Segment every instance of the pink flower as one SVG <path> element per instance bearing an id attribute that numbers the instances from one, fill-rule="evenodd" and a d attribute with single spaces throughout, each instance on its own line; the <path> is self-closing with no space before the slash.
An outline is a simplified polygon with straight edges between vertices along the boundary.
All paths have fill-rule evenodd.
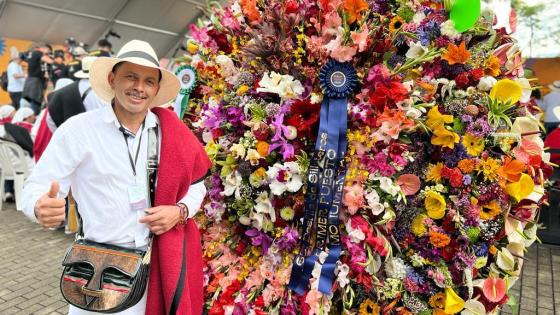
<path id="1" fill-rule="evenodd" d="M 342 46 L 341 35 L 340 37 L 340 33 L 336 38 L 332 40 L 326 45 L 324 47 L 330 54 L 331 57 L 340 62 L 344 62 L 351 61 L 357 51 L 355 47 Z"/>
<path id="2" fill-rule="evenodd" d="M 523 138 L 517 147 L 513 149 L 513 151 L 515 158 L 528 165 L 532 165 L 534 164 L 539 165 L 541 161 L 539 160 L 542 155 L 542 147 L 537 143 L 527 138 Z"/>
<path id="3" fill-rule="evenodd" d="M 420 188 L 420 180 L 416 175 L 410 174 L 404 174 L 400 176 L 399 177 L 396 182 L 401 188 L 401 189 L 406 196 L 408 196 L 416 194 Z"/>
<path id="4" fill-rule="evenodd" d="M 352 40 L 353 40 L 354 44 L 358 46 L 358 52 L 362 52 L 366 50 L 368 46 L 368 33 L 369 31 L 366 24 L 365 29 L 360 32 L 356 32 L 352 31 L 350 35 Z"/>
<path id="5" fill-rule="evenodd" d="M 364 206 L 364 191 L 363 187 L 359 184 L 353 184 L 352 186 L 348 186 L 344 187 L 344 193 L 343 202 L 345 206 L 347 206 L 348 210 L 350 214 L 354 215 L 358 209 Z"/>
<path id="6" fill-rule="evenodd" d="M 506 283 L 503 279 L 499 278 L 489 277 L 484 281 L 483 286 L 483 292 L 485 297 L 490 301 L 495 303 L 502 300 L 506 293 Z"/>

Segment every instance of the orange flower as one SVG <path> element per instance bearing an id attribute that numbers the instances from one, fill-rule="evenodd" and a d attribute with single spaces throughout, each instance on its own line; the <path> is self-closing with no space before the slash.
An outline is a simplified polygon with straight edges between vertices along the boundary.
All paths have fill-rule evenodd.
<path id="1" fill-rule="evenodd" d="M 509 182 L 515 182 L 519 181 L 522 172 L 526 169 L 526 165 L 519 160 L 515 160 L 508 156 L 507 156 L 504 161 L 502 166 L 498 168 L 497 172 L 501 177 L 505 179 Z"/>
<path id="2" fill-rule="evenodd" d="M 347 20 L 348 24 L 352 24 L 353 23 L 361 17 L 360 13 L 368 9 L 368 5 L 366 1 L 364 0 L 345 0 L 343 4 L 344 9 L 348 15 L 348 19 Z"/>
<path id="3" fill-rule="evenodd" d="M 475 168 L 476 165 L 474 161 L 470 159 L 464 159 L 460 161 L 459 160 L 458 166 L 461 171 L 465 174 L 471 173 Z"/>
<path id="4" fill-rule="evenodd" d="M 450 237 L 445 234 L 440 233 L 435 231 L 430 231 L 429 234 L 430 239 L 430 243 L 435 247 L 437 248 L 441 248 L 447 246 L 450 242 Z"/>
<path id="5" fill-rule="evenodd" d="M 443 55 L 443 59 L 447 61 L 450 65 L 457 64 L 465 64 L 468 60 L 470 58 L 470 54 L 466 48 L 464 40 L 459 46 L 457 46 L 451 43 L 448 45 L 446 53 Z"/>
<path id="6" fill-rule="evenodd" d="M 430 297 L 429 301 L 429 305 L 434 308 L 443 309 L 445 306 L 445 301 L 446 297 L 444 293 L 442 292 L 440 292 Z"/>
<path id="7" fill-rule="evenodd" d="M 494 55 L 491 55 L 486 61 L 484 70 L 485 74 L 491 76 L 496 77 L 500 75 L 500 67 L 501 67 L 499 58 Z"/>
<path id="8" fill-rule="evenodd" d="M 269 149 L 269 145 L 267 142 L 263 141 L 258 141 L 256 145 L 257 152 L 263 157 L 269 156 L 268 155 Z"/>
<path id="9" fill-rule="evenodd" d="M 251 23 L 259 23 L 261 18 L 260 12 L 258 11 L 257 6 L 257 1 L 255 0 L 240 0 L 240 5 L 242 9 L 243 14 L 248 18 Z"/>

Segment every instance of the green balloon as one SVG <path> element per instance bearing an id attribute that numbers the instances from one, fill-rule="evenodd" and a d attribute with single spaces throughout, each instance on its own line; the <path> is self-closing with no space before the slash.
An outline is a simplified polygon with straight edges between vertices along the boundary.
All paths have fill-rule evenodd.
<path id="1" fill-rule="evenodd" d="M 455 0 L 452 8 L 450 14 L 450 19 L 454 22 L 455 28 L 458 32 L 464 32 L 468 30 L 473 27 L 477 20 L 480 15 L 481 9 L 481 5 L 480 0 Z"/>

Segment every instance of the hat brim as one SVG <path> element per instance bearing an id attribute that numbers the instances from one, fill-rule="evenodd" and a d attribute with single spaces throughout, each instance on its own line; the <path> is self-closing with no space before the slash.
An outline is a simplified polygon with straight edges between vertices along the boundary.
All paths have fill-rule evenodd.
<path id="1" fill-rule="evenodd" d="M 88 79 L 89 77 L 89 73 L 86 73 L 81 70 L 80 70 L 75 73 L 74 72 L 74 76 L 75 78 L 84 79 Z"/>
<path id="2" fill-rule="evenodd" d="M 549 89 L 556 91 L 560 91 L 560 86 L 556 86 L 551 84 L 547 86 L 549 87 Z"/>
<path id="3" fill-rule="evenodd" d="M 180 83 L 177 77 L 170 71 L 155 66 L 151 63 L 142 58 L 133 57 L 120 59 L 112 57 L 98 57 L 93 63 L 89 72 L 89 78 L 92 88 L 100 98 L 110 103 L 114 97 L 114 91 L 111 87 L 108 81 L 109 74 L 117 63 L 124 62 L 128 62 L 143 66 L 160 70 L 162 75 L 161 81 L 159 83 L 159 90 L 149 107 L 152 108 L 170 102 L 176 98 L 180 89 Z"/>

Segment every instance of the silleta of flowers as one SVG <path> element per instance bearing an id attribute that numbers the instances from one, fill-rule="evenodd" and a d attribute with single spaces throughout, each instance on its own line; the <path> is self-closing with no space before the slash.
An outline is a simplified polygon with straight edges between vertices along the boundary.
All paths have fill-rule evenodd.
<path id="1" fill-rule="evenodd" d="M 540 205 L 546 202 L 545 184 L 552 170 L 540 136 L 539 111 L 530 97 L 531 83 L 524 77 L 523 60 L 518 47 L 504 29 L 492 29 L 493 13 L 477 13 L 468 29 L 459 31 L 460 6 L 478 1 L 396 0 L 268 0 L 233 0 L 227 7 L 213 6 L 208 19 L 191 26 L 186 57 L 181 61 L 195 68 L 200 82 L 192 93 L 185 119 L 197 130 L 215 167 L 208 181 L 209 198 L 200 221 L 203 234 L 206 282 L 206 313 L 211 314 L 494 314 L 507 303 L 514 303 L 508 292 L 520 275 L 526 249 L 536 240 L 536 219 Z M 318 133 L 323 95 L 319 75 L 322 67 L 331 60 L 351 65 L 357 72 L 357 87 L 347 99 L 346 173 L 339 216 L 342 252 L 336 264 L 333 291 L 325 294 L 317 288 L 326 252 L 320 254 L 303 295 L 288 289 L 294 258 L 299 254 L 308 185 L 308 175 Z"/>

